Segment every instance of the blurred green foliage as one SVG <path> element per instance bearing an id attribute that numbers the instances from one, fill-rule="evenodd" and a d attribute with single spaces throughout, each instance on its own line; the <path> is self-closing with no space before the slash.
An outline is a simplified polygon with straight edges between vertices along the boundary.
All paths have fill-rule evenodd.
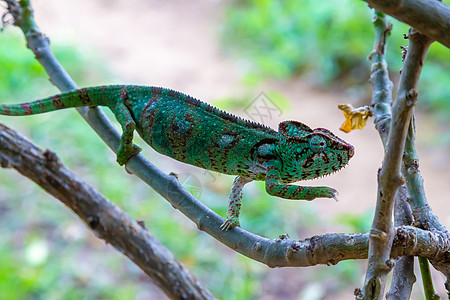
<path id="1" fill-rule="evenodd" d="M 22 32 L 15 28 L 9 28 L 1 33 L 0 52 L 0 99 L 31 98 L 33 99 L 57 92 L 57 89 L 52 85 L 48 83 L 48 76 L 30 51 L 26 47 L 26 41 L 24 40 Z M 87 60 L 93 60 L 93 56 L 87 58 L 86 51 L 81 50 L 79 45 L 71 44 L 62 45 L 57 43 L 52 44 L 52 49 L 64 67 L 73 71 L 72 77 L 80 79 L 79 85 L 83 86 L 92 85 L 101 80 L 99 74 L 106 71 L 102 64 L 98 63 L 100 59 L 96 58 L 94 65 L 98 73 L 89 72 L 84 68 L 79 64 Z M 35 92 L 39 92 L 38 96 Z"/>
<path id="2" fill-rule="evenodd" d="M 367 212 L 357 214 L 349 213 L 340 214 L 336 216 L 336 223 L 346 227 L 346 232 L 350 233 L 354 233 L 369 232 L 372 224 L 373 215 L 373 211 L 365 211 Z"/>
<path id="3" fill-rule="evenodd" d="M 287 78 L 301 74 L 306 74 L 318 84 L 325 86 L 338 82 L 341 86 L 350 87 L 367 83 L 370 67 L 367 57 L 372 50 L 373 40 L 372 10 L 368 8 L 365 2 L 358 0 L 334 0 L 330 1 L 298 0 L 272 1 L 268 0 L 234 0 L 228 5 L 223 37 L 226 45 L 241 57 L 247 57 L 249 73 L 263 76 Z M 444 118 L 449 118 L 450 114 L 450 77 L 448 73 L 450 69 L 449 49 L 435 42 L 428 53 L 420 83 L 420 97 L 424 107 L 431 109 Z M 392 19 L 393 31 L 388 41 L 387 61 L 395 79 L 401 66 L 401 53 L 400 46 L 407 46 L 407 42 L 403 37 L 409 27 Z"/>

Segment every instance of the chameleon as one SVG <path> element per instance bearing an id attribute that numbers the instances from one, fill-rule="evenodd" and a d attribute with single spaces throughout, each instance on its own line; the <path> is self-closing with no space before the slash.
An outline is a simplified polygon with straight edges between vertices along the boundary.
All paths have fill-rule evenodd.
<path id="1" fill-rule="evenodd" d="M 344 167 L 354 154 L 354 148 L 325 128 L 312 129 L 301 122 L 290 120 L 279 123 L 277 131 L 265 125 L 241 118 L 221 110 L 186 94 L 165 88 L 148 86 L 124 85 L 112 85 L 83 88 L 67 92 L 31 102 L 9 105 L 0 104 L 0 115 L 19 116 L 38 114 L 71 107 L 96 106 L 108 106 L 123 129 L 116 161 L 123 166 L 129 158 L 141 151 L 141 148 L 133 143 L 133 134 L 135 130 L 144 141 L 158 152 L 181 162 L 217 172 L 236 176 L 230 192 L 228 209 L 225 221 L 220 227 L 224 232 L 240 225 L 239 218 L 243 187 L 251 181 L 265 181 L 265 188 L 268 194 L 282 198 L 296 200 L 312 200 L 316 198 L 337 198 L 337 190 L 323 186 L 315 187 L 291 185 L 295 181 L 312 179 L 333 173 Z"/>

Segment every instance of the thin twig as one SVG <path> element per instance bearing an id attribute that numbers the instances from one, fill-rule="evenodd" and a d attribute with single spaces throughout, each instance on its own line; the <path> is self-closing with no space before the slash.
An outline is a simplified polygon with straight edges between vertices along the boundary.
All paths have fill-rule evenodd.
<path id="1" fill-rule="evenodd" d="M 414 256 L 402 256 L 395 262 L 391 284 L 389 291 L 386 295 L 386 300 L 393 300 L 410 299 L 413 285 L 416 280 L 414 273 Z M 395 197 L 394 218 L 394 225 L 397 227 L 412 224 L 413 220 L 411 208 L 408 202 L 408 194 L 405 185 L 402 185 L 399 189 Z"/>
<path id="2" fill-rule="evenodd" d="M 419 262 L 424 290 L 426 300 L 437 300 L 441 298 L 436 294 L 434 289 L 429 265 L 428 260 L 427 258 L 419 257 Z"/>
<path id="3" fill-rule="evenodd" d="M 406 180 L 406 185 L 411 196 L 410 201 L 412 207 L 416 212 L 418 207 L 423 207 L 425 206 L 429 208 L 429 214 L 420 214 L 415 216 L 419 217 L 416 220 L 415 225 L 421 228 L 425 228 L 420 224 L 426 220 L 422 218 L 432 216 L 432 224 L 437 224 L 441 226 L 437 218 L 433 213 L 428 205 L 423 187 L 423 180 L 419 171 L 419 161 L 415 149 L 415 127 L 414 116 L 411 120 L 406 141 L 403 162 L 402 173 Z M 435 294 L 428 261 L 427 258 L 419 257 L 419 267 L 421 272 L 424 291 L 427 300 L 435 300 L 440 298 Z"/>
<path id="4" fill-rule="evenodd" d="M 409 128 L 405 147 L 402 172 L 405 178 L 408 191 L 410 198 L 410 202 L 414 218 L 414 225 L 425 230 L 437 230 L 443 232 L 450 240 L 450 233 L 439 221 L 438 217 L 433 212 L 427 201 L 423 184 L 423 179 L 420 173 L 419 166 L 419 159 L 416 152 L 415 145 L 415 125 L 414 118 L 412 118 Z M 449 283 L 450 273 L 450 262 L 446 260 L 442 261 L 432 259 L 431 261 L 435 268 L 439 270 L 446 276 Z M 427 274 L 430 272 L 428 262 L 423 264 L 423 258 L 419 258 L 421 274 Z M 430 278 L 422 278 L 424 282 L 424 288 L 433 284 Z M 431 297 L 431 294 L 425 290 L 425 294 Z"/>
<path id="5" fill-rule="evenodd" d="M 410 203 L 412 208 L 415 221 L 415 225 L 421 228 L 429 230 L 433 229 L 446 232 L 448 231 L 439 221 L 438 217 L 433 213 L 431 208 L 428 204 L 423 185 L 423 179 L 420 173 L 419 166 L 419 160 L 415 146 L 415 123 L 413 118 L 409 128 L 408 134 L 405 147 L 402 172 L 405 178 L 410 197 Z"/>
<path id="6" fill-rule="evenodd" d="M 375 11 L 373 22 L 374 23 L 375 35 L 374 48 L 369 57 L 372 62 L 371 69 L 370 82 L 372 86 L 372 111 L 375 118 L 374 120 L 375 126 L 379 134 L 385 149 L 390 128 L 391 118 L 392 92 L 393 84 L 389 77 L 389 74 L 385 57 L 385 51 L 387 39 L 391 31 L 392 27 L 388 18 L 383 14 Z"/>

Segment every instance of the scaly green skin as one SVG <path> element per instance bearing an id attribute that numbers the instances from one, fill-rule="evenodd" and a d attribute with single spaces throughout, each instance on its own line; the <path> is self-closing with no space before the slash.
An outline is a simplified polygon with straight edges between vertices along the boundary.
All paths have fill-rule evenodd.
<path id="1" fill-rule="evenodd" d="M 65 108 L 87 106 L 109 106 L 123 129 L 117 160 L 120 165 L 125 164 L 129 158 L 139 152 L 140 148 L 132 143 L 134 129 L 151 146 L 157 151 L 182 162 L 213 171 L 237 176 L 231 190 L 229 207 L 226 220 L 221 227 L 225 231 L 239 225 L 240 202 L 244 185 L 253 180 L 265 181 L 267 193 L 286 199 L 311 200 L 318 197 L 336 198 L 337 191 L 328 187 L 305 187 L 287 184 L 294 182 L 318 177 L 335 172 L 345 166 L 353 155 L 353 147 L 324 128 L 313 129 L 297 121 L 285 121 L 280 123 L 277 131 L 263 125 L 236 117 L 189 96 L 172 90 L 156 87 L 132 86 L 101 86 L 80 89 L 29 103 L 13 105 L 0 105 L 0 114 L 18 116 L 42 113 Z"/>

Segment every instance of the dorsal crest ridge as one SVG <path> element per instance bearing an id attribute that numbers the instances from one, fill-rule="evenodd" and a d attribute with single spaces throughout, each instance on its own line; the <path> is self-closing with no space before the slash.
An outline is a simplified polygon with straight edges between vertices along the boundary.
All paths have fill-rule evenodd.
<path id="1" fill-rule="evenodd" d="M 221 118 L 221 119 L 229 121 L 245 127 L 259 129 L 271 133 L 276 133 L 275 130 L 265 125 L 252 121 L 242 118 L 230 113 L 228 113 L 209 104 L 191 96 L 180 92 L 177 92 L 184 97 L 184 101 L 187 103 L 203 109 L 208 112 L 213 114 Z"/>

